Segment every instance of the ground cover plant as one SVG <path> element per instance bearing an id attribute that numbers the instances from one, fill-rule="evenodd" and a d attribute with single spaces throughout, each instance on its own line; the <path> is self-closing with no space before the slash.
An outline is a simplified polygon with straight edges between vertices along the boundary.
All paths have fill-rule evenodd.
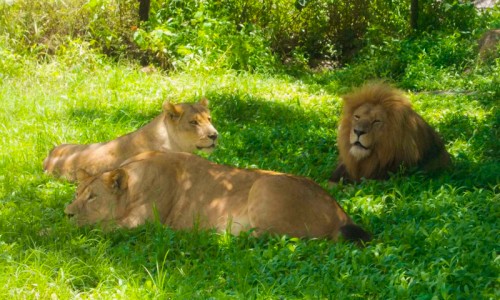
<path id="1" fill-rule="evenodd" d="M 37 48 L 21 41 L 36 20 L 41 34 L 42 26 L 56 10 L 45 12 L 36 7 L 26 11 L 26 25 L 11 22 L 0 29 L 0 299 L 283 299 L 324 298 L 347 299 L 496 299 L 500 297 L 499 281 L 500 157 L 499 137 L 500 59 L 485 64 L 475 60 L 473 32 L 424 34 L 412 39 L 394 38 L 363 50 L 358 58 L 336 69 L 316 72 L 303 67 L 275 66 L 254 73 L 202 62 L 177 70 L 162 70 L 160 64 L 145 71 L 137 59 L 112 55 L 126 40 L 108 40 L 110 48 L 98 47 L 84 37 L 89 32 L 76 30 L 52 36 L 61 45 L 47 52 L 40 35 Z M 373 233 L 374 241 L 364 249 L 345 243 L 271 236 L 256 238 L 247 233 L 237 236 L 197 230 L 175 231 L 155 223 L 128 230 L 105 232 L 95 227 L 77 228 L 63 214 L 64 207 L 73 199 L 75 185 L 43 174 L 42 161 L 54 145 L 66 142 L 87 143 L 108 140 L 138 128 L 158 114 L 165 98 L 175 102 L 196 101 L 201 95 L 209 98 L 214 123 L 220 134 L 219 147 L 207 158 L 215 162 L 240 167 L 269 169 L 310 177 L 328 189 L 356 222 Z M 327 181 L 337 162 L 336 138 L 341 106 L 340 94 L 372 77 L 385 77 L 408 92 L 415 108 L 442 136 L 454 162 L 453 169 L 431 177 L 418 172 L 406 177 L 396 174 L 386 181 L 364 181 L 358 184 L 327 188 Z M 476 33 L 500 24 L 497 18 L 483 20 Z M 13 17 L 4 2 L 0 2 L 1 24 Z M 103 10 L 98 1 L 88 1 L 94 9 Z M 98 15 L 94 15 L 95 28 L 102 29 Z M 125 20 L 118 14 L 110 26 Z M 80 25 L 75 21 L 67 23 L 76 28 Z M 103 30 L 102 37 L 114 31 Z"/>

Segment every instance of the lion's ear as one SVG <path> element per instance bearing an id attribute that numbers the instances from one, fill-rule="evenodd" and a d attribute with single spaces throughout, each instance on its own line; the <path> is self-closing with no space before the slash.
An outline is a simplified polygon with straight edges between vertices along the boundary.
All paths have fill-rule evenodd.
<path id="1" fill-rule="evenodd" d="M 162 107 L 163 109 L 172 120 L 176 120 L 179 119 L 183 112 L 181 106 L 173 104 L 167 101 L 165 102 L 164 102 Z"/>
<path id="2" fill-rule="evenodd" d="M 92 175 L 83 169 L 78 169 L 76 172 L 76 178 L 78 182 L 80 182 L 90 177 Z"/>
<path id="3" fill-rule="evenodd" d="M 127 172 L 123 169 L 117 169 L 112 171 L 104 173 L 103 175 L 103 179 L 106 185 L 111 189 L 116 191 L 117 192 L 122 191 L 127 189 L 128 185 L 128 176 Z"/>
<path id="4" fill-rule="evenodd" d="M 202 97 L 198 103 L 203 106 L 206 107 L 208 107 L 209 103 L 208 99 L 205 97 L 203 97 L 203 99 Z"/>

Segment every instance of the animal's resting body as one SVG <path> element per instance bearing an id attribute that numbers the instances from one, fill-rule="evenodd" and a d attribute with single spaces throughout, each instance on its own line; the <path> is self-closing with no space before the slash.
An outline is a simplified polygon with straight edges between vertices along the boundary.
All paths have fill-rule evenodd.
<path id="1" fill-rule="evenodd" d="M 318 185 L 309 179 L 270 171 L 240 169 L 213 163 L 205 159 L 189 153 L 169 152 L 146 152 L 132 158 L 117 169 L 94 176 L 79 172 L 77 194 L 76 199 L 64 209 L 80 226 L 88 224 L 100 224 L 105 228 L 117 226 L 131 228 L 153 220 L 157 217 L 163 223 L 175 229 L 191 229 L 195 224 L 200 228 L 214 228 L 220 231 L 230 230 L 233 234 L 252 229 L 256 235 L 266 232 L 301 237 L 324 237 L 336 240 L 341 234 L 344 238 L 357 242 L 370 240 L 370 235 L 356 225 L 333 198 Z"/>
<path id="2" fill-rule="evenodd" d="M 343 179 L 347 181 L 358 181 L 362 178 L 373 179 L 387 179 L 390 173 L 396 173 L 401 167 L 408 168 L 417 167 L 430 172 L 446 168 L 451 165 L 450 156 L 446 150 L 443 142 L 434 129 L 430 126 L 413 110 L 410 102 L 403 92 L 385 83 L 376 82 L 367 84 L 350 94 L 343 97 L 344 105 L 338 133 L 339 164 L 332 174 L 330 181 L 335 183 Z"/>
<path id="3" fill-rule="evenodd" d="M 143 127 L 133 132 L 108 142 L 85 145 L 73 144 L 62 144 L 53 149 L 43 163 L 43 168 L 47 173 L 62 177 L 72 181 L 76 180 L 76 170 L 82 169 L 91 174 L 95 174 L 114 169 L 130 157 L 146 151 L 166 151 L 164 150 L 191 152 L 198 150 L 210 151 L 216 146 L 217 132 L 211 122 L 210 113 L 208 109 L 208 100 L 203 99 L 196 103 L 189 103 L 173 104 L 169 102 L 164 102 L 162 113 Z"/>

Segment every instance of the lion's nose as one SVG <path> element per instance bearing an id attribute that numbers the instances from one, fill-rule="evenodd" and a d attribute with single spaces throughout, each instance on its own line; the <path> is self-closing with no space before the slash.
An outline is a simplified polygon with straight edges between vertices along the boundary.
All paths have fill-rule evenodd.
<path id="1" fill-rule="evenodd" d="M 217 133 L 213 133 L 207 136 L 209 137 L 209 138 L 215 141 L 218 137 L 218 134 Z"/>
<path id="2" fill-rule="evenodd" d="M 355 129 L 353 130 L 354 132 L 358 137 L 366 133 L 366 132 L 362 130 Z"/>

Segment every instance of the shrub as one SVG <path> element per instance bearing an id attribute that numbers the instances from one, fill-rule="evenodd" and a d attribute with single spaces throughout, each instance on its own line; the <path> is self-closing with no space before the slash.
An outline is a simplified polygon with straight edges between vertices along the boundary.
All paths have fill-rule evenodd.
<path id="1" fill-rule="evenodd" d="M 238 26 L 223 18 L 218 18 L 205 6 L 203 1 L 166 1 L 152 13 L 150 20 L 144 27 L 137 30 L 134 35 L 134 40 L 141 49 L 153 57 L 153 61 L 164 67 L 190 67 L 193 63 L 246 70 L 268 69 L 273 67 L 275 60 L 266 41 L 258 28 L 250 24 L 246 26 Z"/>
<path id="2" fill-rule="evenodd" d="M 119 55 L 130 48 L 131 26 L 137 23 L 135 19 L 137 1 L 130 0 L 122 1 L 88 0 L 63 1 L 59 0 L 39 1 L 15 0 L 17 1 L 6 2 L 0 5 L 0 35 L 11 39 L 9 44 L 17 53 L 32 53 L 42 57 L 63 51 L 70 41 L 84 40 L 105 53 L 111 55 Z"/>
<path id="3" fill-rule="evenodd" d="M 367 66 L 367 72 L 392 78 L 399 78 L 405 72 L 410 61 L 429 61 L 432 67 L 445 68 L 451 65 L 461 67 L 469 62 L 470 47 L 460 47 L 457 43 L 468 42 L 480 33 L 477 28 L 492 28 L 498 25 L 498 10 L 487 10 L 479 14 L 470 2 L 463 3 L 451 0 L 435 1 L 421 0 L 420 27 L 422 31 L 417 35 L 410 35 L 409 19 L 409 0 L 390 1 L 338 0 L 187 0 L 152 1 L 149 22 L 138 24 L 138 0 L 82 0 L 70 1 L 54 0 L 33 2 L 25 0 L 3 1 L 0 7 L 0 34 L 13 51 L 20 53 L 33 53 L 41 57 L 67 50 L 69 44 L 82 42 L 110 56 L 119 58 L 125 56 L 141 59 L 143 64 L 155 63 L 165 68 L 190 68 L 195 66 L 231 68 L 239 70 L 259 71 L 275 69 L 279 60 L 301 66 L 323 61 L 344 63 L 351 62 L 363 48 L 359 62 L 380 58 L 379 67 Z M 414 47 L 415 42 L 424 45 Z M 423 56 L 415 60 L 416 55 Z"/>
<path id="4" fill-rule="evenodd" d="M 144 28 L 135 33 L 135 40 L 142 50 L 150 52 L 161 65 L 176 65 L 179 61 L 188 62 L 204 60 L 212 64 L 244 70 L 266 69 L 275 65 L 276 55 L 284 61 L 299 60 L 305 63 L 312 59 L 332 59 L 337 60 L 350 57 L 361 45 L 361 39 L 367 27 L 369 9 L 366 1 L 294 1 L 288 0 L 266 1 L 234 0 L 208 1 L 181 1 L 171 0 L 160 3 L 153 3 L 149 21 Z"/>

